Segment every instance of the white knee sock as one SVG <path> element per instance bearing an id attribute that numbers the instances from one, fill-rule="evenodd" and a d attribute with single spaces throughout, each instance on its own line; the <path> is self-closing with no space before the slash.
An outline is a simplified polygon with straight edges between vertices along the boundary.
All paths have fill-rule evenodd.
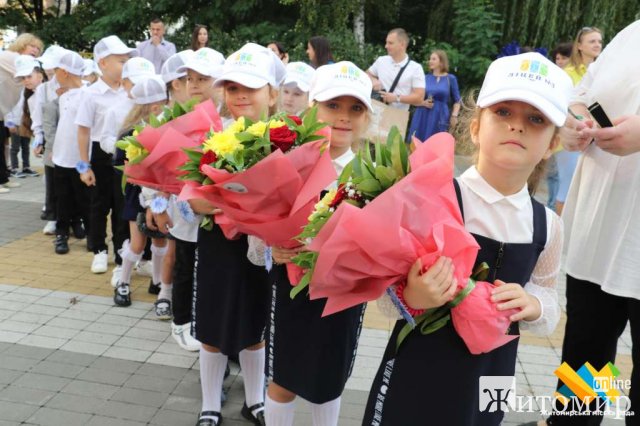
<path id="1" fill-rule="evenodd" d="M 322 404 L 315 404 L 311 403 L 311 407 L 312 421 L 314 426 L 337 426 L 338 422 L 341 402 L 341 396 L 335 399 Z"/>
<path id="2" fill-rule="evenodd" d="M 173 284 L 171 283 L 165 284 L 167 283 L 161 282 L 161 287 L 160 292 L 158 295 L 157 300 L 165 299 L 171 301 L 172 299 L 172 288 Z"/>
<path id="3" fill-rule="evenodd" d="M 137 254 L 131 250 L 129 240 L 124 240 L 122 247 L 118 252 L 122 258 L 121 273 L 120 283 L 131 283 L 131 276 L 133 268 L 137 262 L 141 259 L 143 254 L 142 252 Z"/>
<path id="4" fill-rule="evenodd" d="M 160 247 L 151 244 L 152 260 L 152 275 L 153 283 L 156 284 L 161 282 L 163 264 L 165 255 L 168 249 L 168 246 Z"/>
<path id="5" fill-rule="evenodd" d="M 265 361 L 265 347 L 260 349 L 251 351 L 246 349 L 239 352 L 239 361 L 242 372 L 244 382 L 245 396 L 247 406 L 251 407 L 256 404 L 264 402 L 264 393 L 265 375 L 264 371 Z"/>
<path id="6" fill-rule="evenodd" d="M 267 395 L 265 399 L 265 420 L 267 426 L 292 426 L 295 412 L 295 400 L 287 403 L 282 403 L 274 401 Z"/>
<path id="7" fill-rule="evenodd" d="M 222 387 L 228 358 L 225 354 L 206 351 L 203 347 L 200 350 L 200 373 L 202 392 L 202 411 L 215 411 L 220 412 L 221 408 L 221 403 Z"/>

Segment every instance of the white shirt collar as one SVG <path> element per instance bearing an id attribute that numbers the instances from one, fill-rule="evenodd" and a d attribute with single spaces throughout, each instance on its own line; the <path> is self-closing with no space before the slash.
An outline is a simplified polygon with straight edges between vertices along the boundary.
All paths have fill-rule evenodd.
<path id="1" fill-rule="evenodd" d="M 338 157 L 331 160 L 337 173 L 340 174 L 344 169 L 348 163 L 352 161 L 355 155 L 351 149 L 348 149 L 347 151 Z"/>
<path id="2" fill-rule="evenodd" d="M 518 209 L 523 208 L 528 203 L 530 203 L 530 197 L 527 184 L 517 193 L 507 196 L 503 195 L 494 188 L 480 175 L 475 166 L 471 166 L 460 176 L 460 180 L 473 192 L 489 204 L 494 204 L 500 201 L 505 200 Z"/>
<path id="3" fill-rule="evenodd" d="M 121 86 L 118 87 L 120 88 L 113 90 L 110 86 L 106 84 L 102 78 L 100 78 L 92 85 L 98 90 L 100 94 L 103 94 L 109 91 L 111 91 L 114 93 L 119 93 L 125 89 Z"/>
<path id="4" fill-rule="evenodd" d="M 405 53 L 405 58 L 404 58 L 399 62 L 395 62 L 393 58 L 390 56 L 389 56 L 393 65 L 394 66 L 399 68 L 405 65 L 410 59 L 408 55 L 408 54 Z"/>

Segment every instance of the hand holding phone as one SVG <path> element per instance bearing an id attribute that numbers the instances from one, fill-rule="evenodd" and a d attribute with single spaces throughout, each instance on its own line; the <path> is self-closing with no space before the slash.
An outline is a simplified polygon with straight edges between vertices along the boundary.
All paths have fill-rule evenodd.
<path id="1" fill-rule="evenodd" d="M 597 101 L 595 103 L 588 107 L 589 112 L 601 128 L 614 127 L 611 121 L 608 117 L 601 105 Z"/>

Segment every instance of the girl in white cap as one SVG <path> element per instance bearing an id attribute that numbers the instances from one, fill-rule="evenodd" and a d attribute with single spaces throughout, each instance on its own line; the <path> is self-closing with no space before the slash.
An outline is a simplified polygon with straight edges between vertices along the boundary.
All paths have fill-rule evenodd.
<path id="1" fill-rule="evenodd" d="M 294 62 L 287 65 L 287 74 L 283 82 L 280 97 L 280 110 L 290 115 L 299 115 L 308 107 L 309 99 L 308 93 L 310 89 L 311 82 L 316 71 L 310 66 L 303 62 Z"/>
<path id="2" fill-rule="evenodd" d="M 468 136 L 478 150 L 477 163 L 453 181 L 466 228 L 481 246 L 475 263 L 486 262 L 490 269 L 487 281 L 493 283 L 491 300 L 498 311 L 518 310 L 508 317 L 512 323 L 508 334 L 517 335 L 520 327 L 541 335 L 548 335 L 554 330 L 560 315 L 555 285 L 560 266 L 563 237 L 561 218 L 529 195 L 534 191 L 545 161 L 558 143 L 558 130 L 565 122 L 572 85 L 565 72 L 536 52 L 500 58 L 491 64 L 479 94 L 476 107 L 468 111 Z M 487 353 L 472 355 L 450 321 L 432 334 L 422 334 L 418 328 L 410 332 L 396 352 L 397 337 L 407 321 L 399 319 L 393 332 L 371 390 L 362 425 L 500 425 L 507 407 L 506 403 L 491 404 L 505 397 L 512 382 L 492 386 L 484 383 L 480 376 L 514 376 L 518 338 Z M 424 274 L 419 260 L 411 267 L 405 283 L 396 292 L 414 317 L 427 309 L 440 307 L 452 299 L 457 287 L 451 259 L 441 257 Z M 496 387 L 505 387 L 502 395 L 496 394 Z"/>
<path id="3" fill-rule="evenodd" d="M 268 373 L 272 380 L 268 388 L 266 403 L 267 425 L 289 426 L 294 424 L 294 408 L 296 395 L 310 402 L 313 426 L 336 426 L 338 422 L 342 394 L 353 365 L 364 312 L 364 303 L 349 309 L 326 317 L 321 316 L 325 306 L 325 300 L 310 300 L 306 294 L 299 294 L 293 301 L 290 297 L 291 285 L 287 276 L 286 265 L 302 248 L 288 249 L 273 247 L 272 252 L 275 263 L 269 277 L 272 284 L 271 321 L 267 329 L 268 351 Z M 318 107 L 317 119 L 327 123 L 331 129 L 330 154 L 338 176 L 354 156 L 351 147 L 357 144 L 367 127 L 372 109 L 370 102 L 372 83 L 365 73 L 349 61 L 318 67 L 310 92 L 310 98 Z"/>
<path id="4" fill-rule="evenodd" d="M 213 49 L 204 47 L 198 50 L 189 58 L 185 64 L 176 70 L 180 73 L 186 72 L 187 86 L 187 91 L 189 98 L 195 98 L 201 101 L 202 100 L 212 99 L 217 106 L 220 102 L 219 91 L 214 88 L 214 84 L 217 78 L 221 76 L 223 64 L 225 63 L 224 56 L 219 52 Z"/>
<path id="5" fill-rule="evenodd" d="M 228 356 L 237 353 L 244 380 L 245 400 L 241 414 L 255 425 L 264 425 L 264 367 L 265 355 L 263 334 L 269 305 L 269 291 L 266 270 L 250 263 L 247 257 L 248 246 L 245 234 L 233 241 L 227 240 L 219 227 L 215 224 L 211 231 L 199 229 L 194 306 L 193 329 L 195 337 L 201 342 L 200 363 L 203 403 L 198 425 L 219 425 L 223 419 L 220 413 L 222 385 Z M 226 59 L 221 75 L 214 84 L 223 89 L 224 105 L 234 120 L 243 116 L 255 122 L 275 110 L 278 93 L 277 89 L 284 75 L 285 67 L 274 53 L 264 47 L 253 44 L 247 44 Z M 190 204 L 196 213 L 212 216 L 220 211 L 204 200 L 191 200 Z"/>
<path id="6" fill-rule="evenodd" d="M 114 293 L 114 303 L 119 306 L 127 306 L 131 305 L 130 288 L 131 274 L 134 266 L 142 257 L 147 240 L 146 236 L 140 231 L 136 222 L 139 213 L 145 213 L 144 209 L 140 202 L 141 187 L 127 183 L 124 193 L 124 206 L 120 213 L 122 220 L 127 221 L 129 225 L 130 239 L 123 242 L 122 247 L 119 251 L 122 261 L 120 275 Z M 164 80 L 156 76 L 138 77 L 130 93 L 134 106 L 125 118 L 121 128 L 119 138 L 121 139 L 132 134 L 135 126 L 147 119 L 151 114 L 158 115 L 166 103 L 167 98 Z M 152 250 L 155 258 L 156 252 L 161 252 L 161 258 L 166 250 L 166 238 L 152 238 Z M 170 289 L 168 296 L 160 297 L 156 303 L 157 312 L 161 303 L 165 311 L 170 312 Z M 120 149 L 116 149 L 114 162 L 116 166 L 124 165 L 125 152 Z M 160 315 L 160 319 L 169 319 L 170 314 Z"/>

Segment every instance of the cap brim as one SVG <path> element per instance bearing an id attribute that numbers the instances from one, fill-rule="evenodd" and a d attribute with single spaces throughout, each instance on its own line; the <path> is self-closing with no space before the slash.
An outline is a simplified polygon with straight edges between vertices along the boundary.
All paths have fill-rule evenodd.
<path id="1" fill-rule="evenodd" d="M 144 74 L 146 75 L 129 76 L 124 78 L 128 78 L 134 85 L 137 84 L 147 78 L 155 76 L 155 74 Z"/>
<path id="2" fill-rule="evenodd" d="M 317 101 L 322 102 L 342 96 L 351 96 L 356 98 L 363 102 L 370 112 L 373 112 L 373 108 L 371 104 L 371 100 L 370 97 L 365 97 L 359 94 L 358 94 L 346 87 L 332 87 L 314 95 L 312 99 Z"/>
<path id="3" fill-rule="evenodd" d="M 73 75 L 80 76 L 84 76 L 84 69 L 79 69 L 81 70 L 75 69 L 75 70 L 62 64 L 61 64 L 56 67 L 64 70 Z"/>
<path id="4" fill-rule="evenodd" d="M 192 63 L 183 65 L 176 70 L 176 73 L 182 73 L 186 74 L 189 69 L 191 70 L 212 78 L 216 78 L 216 73 L 211 71 L 216 71 L 212 67 L 199 63 Z"/>
<path id="5" fill-rule="evenodd" d="M 478 106 L 484 108 L 500 102 L 511 101 L 518 101 L 526 103 L 536 107 L 542 113 L 557 127 L 562 127 L 566 121 L 567 111 L 562 111 L 542 96 L 530 90 L 521 90 L 513 89 L 511 90 L 503 90 L 478 100 Z"/>
<path id="6" fill-rule="evenodd" d="M 224 74 L 219 78 L 218 78 L 214 84 L 214 86 L 219 87 L 226 81 L 231 81 L 253 89 L 258 89 L 263 87 L 270 83 L 268 80 L 249 74 L 237 72 L 232 72 Z"/>
<path id="7" fill-rule="evenodd" d="M 182 72 L 176 72 L 163 74 L 161 77 L 165 83 L 168 83 L 172 81 L 183 77 L 186 76 L 186 71 Z"/>
<path id="8" fill-rule="evenodd" d="M 111 55 L 125 55 L 136 56 L 134 55 L 130 55 L 135 52 L 135 49 L 126 47 L 128 48 L 124 49 L 116 49 L 113 51 L 104 52 L 107 54 L 101 55 L 96 55 L 97 59 L 98 60 L 99 60 Z"/>
<path id="9" fill-rule="evenodd" d="M 310 88 L 310 85 L 295 79 L 291 79 L 285 78 L 286 79 L 282 82 L 281 86 L 284 86 L 294 84 L 302 91 L 305 92 L 309 92 Z"/>
<path id="10" fill-rule="evenodd" d="M 158 94 L 153 95 L 134 99 L 134 103 L 138 105 L 143 105 L 161 101 L 166 100 L 167 98 L 166 94 L 162 93 L 158 93 Z"/>

